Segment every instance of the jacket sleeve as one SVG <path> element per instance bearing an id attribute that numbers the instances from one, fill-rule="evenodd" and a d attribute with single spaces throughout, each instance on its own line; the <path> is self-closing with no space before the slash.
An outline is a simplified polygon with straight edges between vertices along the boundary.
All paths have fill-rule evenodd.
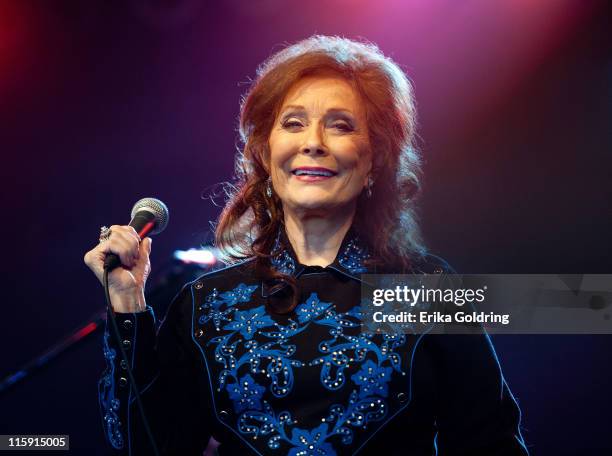
<path id="1" fill-rule="evenodd" d="M 426 335 L 427 342 L 435 360 L 436 422 L 437 431 L 436 444 L 439 456 L 480 455 L 513 456 L 526 456 L 528 453 L 519 428 L 521 416 L 519 407 L 504 378 L 489 336 L 485 333 L 477 335 Z"/>
<path id="2" fill-rule="evenodd" d="M 191 320 L 192 298 L 190 287 L 186 285 L 173 301 L 156 335 L 155 328 L 155 317 L 152 309 L 139 313 L 115 313 L 122 346 L 125 350 L 140 394 L 145 414 L 160 454 L 202 455 L 210 437 L 209 398 L 198 384 L 197 364 L 193 356 L 191 337 Z M 104 353 L 107 363 L 107 367 L 99 383 L 99 400 L 105 435 L 115 454 L 130 455 L 154 454 L 127 374 L 126 365 L 111 333 L 108 321 L 104 337 Z"/>
<path id="3" fill-rule="evenodd" d="M 427 334 L 423 340 L 433 361 L 435 396 L 436 442 L 437 454 L 441 456 L 479 455 L 512 456 L 525 456 L 529 454 L 520 431 L 521 411 L 503 376 L 501 368 L 490 338 L 483 327 L 480 325 L 472 328 L 473 334 Z M 429 255 L 426 272 L 437 274 L 458 274 L 443 258 Z M 452 279 L 447 277 L 442 280 L 452 288 Z"/>

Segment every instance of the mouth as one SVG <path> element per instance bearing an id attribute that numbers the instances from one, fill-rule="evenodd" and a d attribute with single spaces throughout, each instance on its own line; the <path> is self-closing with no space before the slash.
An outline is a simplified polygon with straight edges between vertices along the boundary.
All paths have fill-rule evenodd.
<path id="1" fill-rule="evenodd" d="M 299 167 L 292 170 L 291 173 L 297 177 L 316 177 L 327 178 L 332 177 L 338 174 L 338 173 L 329 169 L 321 167 Z"/>

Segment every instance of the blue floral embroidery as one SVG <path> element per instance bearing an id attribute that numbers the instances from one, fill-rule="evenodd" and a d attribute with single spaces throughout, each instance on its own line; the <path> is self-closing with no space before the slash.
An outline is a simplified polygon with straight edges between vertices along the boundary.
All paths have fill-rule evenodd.
<path id="1" fill-rule="evenodd" d="M 261 399 L 265 390 L 265 388 L 257 384 L 251 376 L 248 374 L 240 379 L 238 383 L 230 384 L 226 387 L 230 398 L 234 404 L 234 408 L 237 413 L 247 410 L 258 410 L 262 409 Z"/>
<path id="2" fill-rule="evenodd" d="M 392 370 L 390 367 L 381 367 L 370 360 L 368 360 L 364 363 L 363 363 L 359 372 L 351 376 L 352 381 L 360 387 L 359 397 L 361 398 L 378 395 L 378 396 L 387 397 L 388 393 L 388 384 Z"/>
<path id="3" fill-rule="evenodd" d="M 307 300 L 296 308 L 297 322 L 291 319 L 285 324 L 279 324 L 266 314 L 264 306 L 244 311 L 236 310 L 224 316 L 232 320 L 222 328 L 229 333 L 208 340 L 208 345 L 215 345 L 215 360 L 224 366 L 219 376 L 219 392 L 224 386 L 238 416 L 238 431 L 244 435 L 269 437 L 267 444 L 270 449 L 279 449 L 282 442 L 290 446 L 289 455 L 336 455 L 334 448 L 328 439 L 336 435 L 345 446 L 353 441 L 353 428 L 366 427 L 369 423 L 384 419 L 388 408 L 384 399 L 388 394 L 388 386 L 393 370 L 405 375 L 400 366 L 400 357 L 394 350 L 406 343 L 406 335 L 380 335 L 383 343 L 375 344 L 373 333 L 345 334 L 345 329 L 353 329 L 360 327 L 362 315 L 359 305 L 346 312 L 338 313 L 332 303 L 320 301 L 316 293 L 312 293 Z M 291 427 L 296 423 L 287 410 L 277 413 L 263 397 L 266 388 L 258 383 L 256 374 L 269 379 L 269 390 L 276 397 L 283 397 L 293 390 L 293 369 L 305 366 L 321 366 L 320 377 L 322 385 L 331 390 L 337 390 L 346 384 L 345 369 L 354 364 L 360 365 L 360 370 L 350 377 L 356 387 L 351 391 L 347 405 L 334 404 L 320 426 L 311 430 Z M 313 324 L 327 327 L 331 338 L 320 343 L 318 347 L 322 356 L 308 362 L 293 359 L 297 347 L 290 340 Z M 239 376 L 238 371 L 247 365 L 251 374 Z M 216 311 L 212 308 L 201 316 L 206 320 Z M 240 286 L 245 291 L 243 299 L 255 288 Z M 217 308 L 217 312 L 227 312 L 229 304 Z M 252 338 L 256 334 L 269 340 L 262 342 Z M 229 294 L 223 293 L 217 295 L 213 300 Z"/>
<path id="4" fill-rule="evenodd" d="M 306 323 L 314 317 L 319 315 L 326 310 L 331 307 L 331 303 L 321 302 L 318 297 L 316 293 L 312 293 L 305 303 L 301 304 L 296 308 L 296 312 L 298 316 L 298 323 Z"/>
<path id="5" fill-rule="evenodd" d="M 241 283 L 234 289 L 220 294 L 216 287 L 212 291 L 205 299 L 205 303 L 199 307 L 200 311 L 210 309 L 208 313 L 200 317 L 198 321 L 200 324 L 204 324 L 210 320 L 212 320 L 218 332 L 221 328 L 222 321 L 231 321 L 234 310 L 233 306 L 240 302 L 249 302 L 257 285 L 249 286 Z M 222 305 L 226 307 L 221 311 Z"/>
<path id="6" fill-rule="evenodd" d="M 302 361 L 291 359 L 296 349 L 295 345 L 279 345 L 274 342 L 268 342 L 260 345 L 256 340 L 244 341 L 244 348 L 248 351 L 236 359 L 235 353 L 242 340 L 231 341 L 238 332 L 236 331 L 225 335 L 211 339 L 208 344 L 216 344 L 215 353 L 215 359 L 219 362 L 224 364 L 224 368 L 219 376 L 219 392 L 230 378 L 237 379 L 238 371 L 242 366 L 248 365 L 252 374 L 261 373 L 270 378 L 270 391 L 276 397 L 284 397 L 292 390 L 294 380 L 293 367 L 302 367 Z M 273 348 L 276 344 L 280 348 Z M 265 368 L 261 367 L 265 362 Z"/>
<path id="7" fill-rule="evenodd" d="M 271 265 L 279 272 L 287 275 L 291 275 L 295 272 L 296 266 L 295 260 L 293 258 L 290 254 L 288 250 L 281 246 L 281 230 L 279 230 L 276 237 L 274 245 L 272 249 Z"/>
<path id="8" fill-rule="evenodd" d="M 265 306 L 261 306 L 257 308 L 244 311 L 239 311 L 234 314 L 234 320 L 225 326 L 223 329 L 232 330 L 239 330 L 242 336 L 249 340 L 252 338 L 256 331 L 262 328 L 274 325 L 274 322 L 269 315 L 266 314 Z"/>
<path id="9" fill-rule="evenodd" d="M 232 306 L 240 302 L 249 302 L 251 298 L 252 294 L 257 287 L 257 285 L 250 286 L 240 283 L 235 289 L 221 294 L 222 302 L 228 306 Z M 219 304 L 218 300 L 215 304 Z"/>
<path id="10" fill-rule="evenodd" d="M 116 351 L 110 348 L 108 341 L 110 336 L 108 332 L 105 331 L 103 341 L 103 352 L 107 362 L 107 369 L 99 384 L 99 399 L 101 407 L 104 412 L 103 420 L 106 433 L 109 443 L 116 449 L 122 449 L 124 445 L 124 440 L 121 431 L 118 413 L 120 406 L 120 401 L 115 396 L 115 391 L 114 378 L 115 368 L 114 361 L 116 357 Z"/>
<path id="11" fill-rule="evenodd" d="M 339 264 L 353 274 L 366 273 L 367 269 L 364 264 L 364 261 L 370 257 L 370 255 L 365 247 L 361 245 L 357 236 L 353 236 L 339 255 Z"/>
<path id="12" fill-rule="evenodd" d="M 271 263 L 274 268 L 279 272 L 287 275 L 291 275 L 295 272 L 296 266 L 295 262 L 287 250 L 283 250 L 271 258 Z"/>
<path id="13" fill-rule="evenodd" d="M 220 331 L 222 322 L 227 321 L 231 321 L 231 316 L 235 309 L 229 305 L 224 310 L 220 310 L 221 306 L 227 302 L 223 297 L 220 299 L 220 293 L 215 287 L 206 297 L 203 304 L 199 307 L 199 310 L 208 310 L 208 312 L 199 318 L 198 322 L 202 325 L 211 320 L 212 320 L 216 330 Z M 234 296 L 228 292 L 223 294 L 230 298 L 230 303 Z M 240 288 L 244 284 L 240 284 L 237 288 Z"/>
<path id="14" fill-rule="evenodd" d="M 268 440 L 267 444 L 270 449 L 276 449 L 280 448 L 280 441 L 290 441 L 285 431 L 285 427 L 290 426 L 297 423 L 292 418 L 290 413 L 286 411 L 281 412 L 277 415 L 267 401 L 263 400 L 264 411 L 248 411 L 240 415 L 238 423 L 238 428 L 241 433 L 245 435 L 252 435 L 253 439 L 259 436 L 271 436 Z"/>
<path id="15" fill-rule="evenodd" d="M 338 261 L 341 266 L 352 274 L 366 273 L 368 270 L 364 263 L 367 259 L 371 257 L 367 249 L 360 240 L 358 235 L 353 234 L 338 256 Z M 279 230 L 272 252 L 276 252 L 271 258 L 271 264 L 276 270 L 284 274 L 293 275 L 296 270 L 296 261 L 289 252 L 289 250 L 281 246 L 280 235 Z"/>
<path id="16" fill-rule="evenodd" d="M 205 305 L 199 309 L 209 312 L 200 316 L 199 322 L 211 320 L 211 315 L 223 314 L 223 318 L 231 321 L 222 328 L 230 332 L 209 340 L 208 345 L 215 345 L 215 360 L 223 364 L 224 368 L 219 375 L 219 391 L 233 379 L 233 383 L 240 382 L 238 372 L 243 366 L 248 365 L 251 374 L 264 374 L 271 379 L 270 390 L 275 397 L 284 397 L 292 390 L 294 381 L 293 368 L 302 366 L 302 361 L 291 359 L 296 349 L 295 345 L 278 343 L 274 341 L 261 344 L 252 338 L 256 332 L 266 328 L 276 328 L 276 323 L 266 314 L 264 306 L 244 311 L 238 311 L 235 307 L 225 308 L 218 307 L 214 309 Z M 256 287 L 246 287 L 241 284 L 237 287 L 243 291 L 243 299 L 250 300 L 250 295 Z M 217 296 L 210 300 L 211 304 L 219 296 L 228 296 L 224 293 L 219 295 L 217 291 Z M 240 355 L 236 354 L 241 346 L 246 351 Z"/>
<path id="17" fill-rule="evenodd" d="M 205 324 L 207 321 L 212 320 L 216 330 L 218 331 L 221 329 L 221 325 L 223 321 L 231 321 L 231 316 L 235 309 L 236 308 L 229 308 L 222 311 L 214 309 L 207 314 L 201 316 L 198 321 L 201 325 Z"/>
<path id="18" fill-rule="evenodd" d="M 296 446 L 288 452 L 288 456 L 335 456 L 336 453 L 331 444 L 326 442 L 328 425 L 324 423 L 311 431 L 295 428 L 293 431 L 291 442 Z"/>

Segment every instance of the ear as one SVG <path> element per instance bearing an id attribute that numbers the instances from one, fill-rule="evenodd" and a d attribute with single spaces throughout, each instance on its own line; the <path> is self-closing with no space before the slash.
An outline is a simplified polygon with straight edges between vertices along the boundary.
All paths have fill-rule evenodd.
<path id="1" fill-rule="evenodd" d="M 262 149 L 265 149 L 261 151 L 260 158 L 261 163 L 268 176 L 271 176 L 271 157 L 269 143 L 266 143 L 265 147 Z"/>
<path id="2" fill-rule="evenodd" d="M 372 155 L 370 155 L 369 165 L 364 178 L 364 182 L 363 184 L 364 188 L 367 188 L 370 179 L 374 180 L 374 170 L 375 164 Z"/>
<path id="3" fill-rule="evenodd" d="M 260 147 L 251 149 L 251 153 L 254 161 L 259 165 L 259 167 L 263 168 L 264 172 L 269 176 L 271 171 L 269 154 L 267 149 L 266 151 L 267 143 L 264 147 Z"/>
<path id="4" fill-rule="evenodd" d="M 377 180 L 379 173 L 380 169 L 380 165 L 376 163 L 372 159 L 370 166 L 370 168 L 367 173 L 365 177 L 365 180 L 364 187 L 368 186 L 370 179 L 372 183 L 372 184 Z"/>

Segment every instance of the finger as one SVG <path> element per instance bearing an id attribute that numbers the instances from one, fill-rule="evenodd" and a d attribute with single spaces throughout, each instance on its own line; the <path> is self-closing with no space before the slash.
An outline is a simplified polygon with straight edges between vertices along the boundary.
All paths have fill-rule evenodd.
<path id="1" fill-rule="evenodd" d="M 110 247 L 110 251 L 115 254 L 119 256 L 122 265 L 126 267 L 132 267 L 136 261 L 133 254 L 131 244 L 125 239 L 120 237 L 116 237 L 109 240 Z"/>
<path id="2" fill-rule="evenodd" d="M 134 227 L 127 225 L 128 231 L 129 233 L 135 236 L 139 243 L 143 240 L 141 238 L 140 236 Z"/>
<path id="3" fill-rule="evenodd" d="M 136 260 L 139 258 L 140 254 L 139 250 L 140 246 L 140 242 L 138 236 L 133 234 L 130 230 L 125 230 L 117 234 L 123 239 L 123 240 L 127 242 L 130 247 L 130 252 L 134 259 Z"/>
<path id="4" fill-rule="evenodd" d="M 146 239 L 139 244 L 140 255 L 133 266 L 137 269 L 143 269 L 149 261 L 149 255 L 150 251 L 146 244 L 150 243 Z"/>
<path id="5" fill-rule="evenodd" d="M 112 240 L 116 238 L 120 238 L 126 242 L 127 242 L 130 247 L 130 254 L 136 261 L 139 256 L 139 246 L 140 238 L 135 232 L 133 228 L 129 226 L 118 226 L 113 233 L 112 231 L 109 239 Z"/>
<path id="6" fill-rule="evenodd" d="M 151 239 L 146 237 L 140 245 L 140 257 L 133 269 L 132 267 L 132 272 L 137 278 L 141 278 L 144 283 L 150 270 L 150 262 L 149 258 L 151 250 Z"/>
<path id="7" fill-rule="evenodd" d="M 111 238 L 113 234 L 132 240 L 136 243 L 140 243 L 141 239 L 133 227 L 127 225 L 125 226 L 118 226 L 116 230 L 111 233 Z"/>
<path id="8" fill-rule="evenodd" d="M 130 238 L 134 239 L 138 243 L 142 242 L 140 237 L 134 228 L 128 225 L 125 226 L 121 226 L 120 228 L 121 228 L 120 232 L 121 234 L 129 237 Z"/>
<path id="9" fill-rule="evenodd" d="M 150 251 L 151 253 L 151 248 L 150 246 L 151 242 L 150 238 L 145 238 L 139 245 L 139 257 L 137 261 L 137 265 L 141 265 L 147 263 L 149 259 Z"/>
<path id="10" fill-rule="evenodd" d="M 152 240 L 150 237 L 146 237 L 142 242 L 140 245 L 140 250 L 141 254 L 145 254 L 147 258 L 148 257 L 150 256 L 152 248 Z"/>
<path id="11" fill-rule="evenodd" d="M 121 236 L 128 239 L 134 239 L 136 243 L 140 243 L 141 239 L 140 237 L 134 228 L 128 225 L 121 226 L 117 225 L 113 225 L 111 228 L 111 233 L 110 238 L 113 234 Z"/>
<path id="12" fill-rule="evenodd" d="M 122 264 L 127 267 L 132 267 L 136 261 L 135 256 L 133 252 L 133 248 L 129 241 L 119 236 L 115 236 L 108 239 L 108 241 L 103 242 L 101 246 L 106 254 L 111 253 L 118 255 Z"/>

